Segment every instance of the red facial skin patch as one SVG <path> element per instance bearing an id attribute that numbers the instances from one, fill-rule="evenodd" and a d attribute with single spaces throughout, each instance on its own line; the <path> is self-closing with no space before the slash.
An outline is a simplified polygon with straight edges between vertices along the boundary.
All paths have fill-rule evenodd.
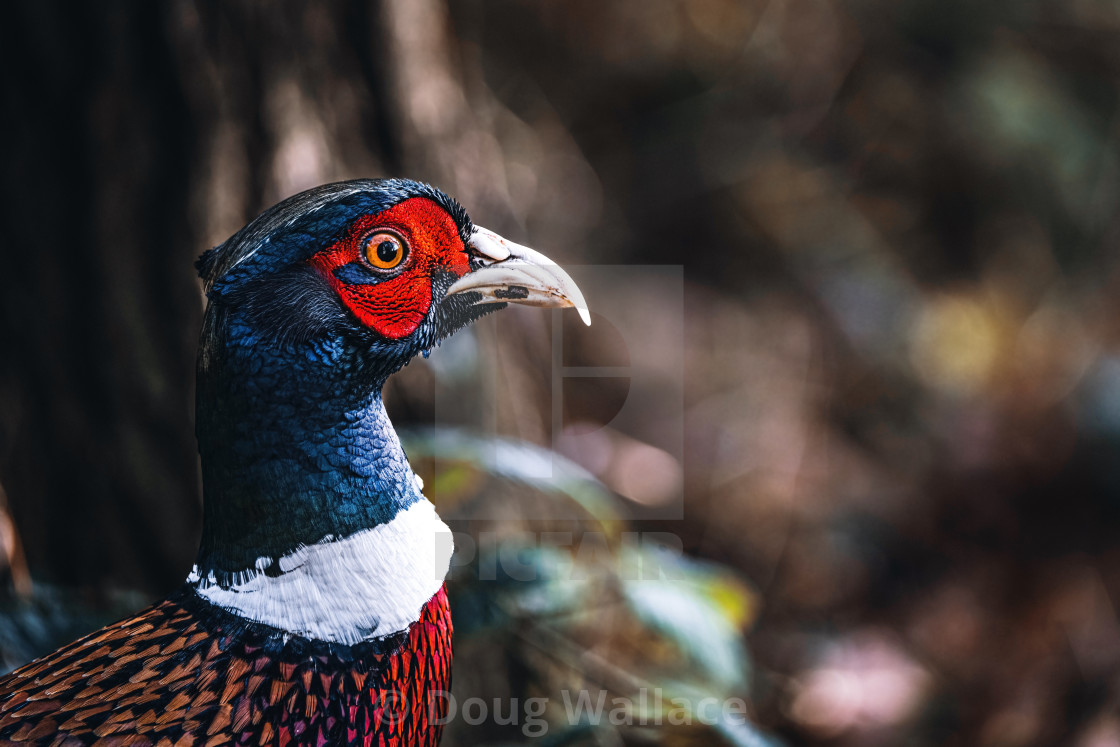
<path id="1" fill-rule="evenodd" d="M 308 262 L 325 277 L 348 308 L 361 322 L 388 339 L 401 339 L 415 331 L 429 312 L 432 299 L 431 274 L 441 269 L 461 277 L 470 270 L 469 259 L 455 223 L 445 210 L 429 199 L 417 197 L 408 199 L 378 214 L 364 216 L 355 221 L 339 241 L 311 257 Z M 362 253 L 362 239 L 372 232 L 388 229 L 400 235 L 408 246 L 408 255 L 399 267 L 389 271 L 377 271 L 368 264 Z M 384 277 L 378 282 L 367 284 L 349 284 L 336 277 L 333 271 L 356 260 L 371 269 L 372 277 Z"/>

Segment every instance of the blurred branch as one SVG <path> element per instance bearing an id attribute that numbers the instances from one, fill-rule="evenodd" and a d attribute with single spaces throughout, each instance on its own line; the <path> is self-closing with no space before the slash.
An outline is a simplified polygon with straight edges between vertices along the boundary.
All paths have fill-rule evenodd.
<path id="1" fill-rule="evenodd" d="M 29 598 L 33 592 L 32 582 L 23 550 L 22 543 L 18 529 L 9 511 L 7 497 L 0 484 L 0 545 L 2 549 L 4 561 L 4 569 L 8 574 L 14 591 L 17 596 L 24 599 Z"/>
<path id="2" fill-rule="evenodd" d="M 387 88 L 394 103 L 392 117 L 399 135 L 405 172 L 439 183 L 480 216 L 496 210 L 508 215 L 509 198 L 501 149 L 491 127 L 482 118 L 481 113 L 490 108 L 490 101 L 469 101 L 463 75 L 481 78 L 481 72 L 469 69 L 476 63 L 462 54 L 458 41 L 452 33 L 446 3 L 442 0 L 381 0 L 381 19 L 389 52 L 385 73 L 389 81 Z M 475 94 L 489 99 L 488 92 L 484 90 Z"/>

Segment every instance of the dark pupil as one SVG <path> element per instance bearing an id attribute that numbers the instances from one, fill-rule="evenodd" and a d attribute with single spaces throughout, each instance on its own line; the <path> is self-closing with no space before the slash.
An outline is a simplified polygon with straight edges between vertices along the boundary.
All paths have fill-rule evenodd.
<path id="1" fill-rule="evenodd" d="M 397 246 L 395 242 L 388 240 L 384 240 L 377 247 L 377 257 L 383 262 L 388 263 L 394 260 L 397 255 Z"/>

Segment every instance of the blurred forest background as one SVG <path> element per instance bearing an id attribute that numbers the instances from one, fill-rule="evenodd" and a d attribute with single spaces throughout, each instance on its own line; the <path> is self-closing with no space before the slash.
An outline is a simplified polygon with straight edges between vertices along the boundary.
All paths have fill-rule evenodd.
<path id="1" fill-rule="evenodd" d="M 457 694 L 555 695 L 559 687 L 609 681 L 614 692 L 651 682 L 745 697 L 759 732 L 785 744 L 1120 746 L 1120 308 L 1120 4 L 1112 0 L 357 0 L 335 3 L 59 1 L 9 3 L 0 32 L 4 150 L 0 284 L 0 532 L 9 591 L 0 624 L 7 666 L 169 591 L 186 576 L 202 519 L 193 426 L 194 350 L 204 302 L 190 263 L 274 201 L 318 183 L 361 176 L 404 175 L 433 182 L 458 198 L 478 222 L 570 264 L 684 266 L 683 460 L 647 436 L 602 427 L 601 449 L 566 454 L 610 489 L 531 499 L 572 503 L 573 521 L 534 522 L 532 509 L 455 528 L 527 543 L 532 562 L 554 569 L 556 559 L 530 540 L 545 529 L 667 532 L 681 538 L 688 590 L 656 583 L 630 589 L 614 566 L 595 585 L 485 584 L 467 572 L 456 582 Z M 438 352 L 396 378 L 387 394 L 394 421 L 421 434 L 411 451 L 425 480 L 460 501 L 526 501 L 517 488 L 502 499 L 492 465 L 435 436 Z M 550 447 L 549 314 L 516 312 L 464 339 L 488 351 L 508 350 L 501 434 Z M 758 733 L 593 728 L 549 734 L 554 744 L 759 743 Z M 620 393 L 607 382 L 565 397 L 562 429 L 608 423 Z M 659 492 L 632 479 L 635 468 L 684 485 L 684 519 L 664 522 L 641 518 Z M 619 288 L 649 333 L 625 345 L 657 353 L 658 330 L 681 323 L 657 298 Z M 518 729 L 454 724 L 448 743 L 518 742 Z M 601 366 L 612 345 L 595 327 L 571 341 L 573 362 Z M 448 456 L 460 471 L 449 480 L 434 457 Z M 682 352 L 671 344 L 661 353 L 670 369 Z"/>

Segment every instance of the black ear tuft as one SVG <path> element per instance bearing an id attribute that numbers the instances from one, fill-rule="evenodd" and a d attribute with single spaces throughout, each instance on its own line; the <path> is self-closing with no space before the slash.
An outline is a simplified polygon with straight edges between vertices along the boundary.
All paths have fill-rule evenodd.
<path id="1" fill-rule="evenodd" d="M 205 281 L 209 281 L 212 270 L 217 258 L 217 254 L 218 246 L 206 251 L 198 258 L 194 264 L 200 278 Z"/>

